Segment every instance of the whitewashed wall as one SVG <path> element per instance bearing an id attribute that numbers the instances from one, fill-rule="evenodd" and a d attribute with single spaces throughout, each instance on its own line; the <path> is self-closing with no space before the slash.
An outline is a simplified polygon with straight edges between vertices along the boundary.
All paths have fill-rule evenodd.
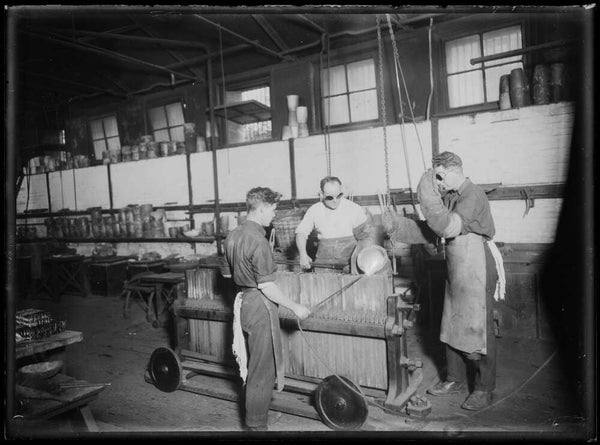
<path id="1" fill-rule="evenodd" d="M 340 177 L 344 190 L 355 195 L 369 195 L 386 190 L 385 149 L 383 130 L 381 127 L 329 134 L 329 141 L 331 153 L 331 175 Z M 424 122 L 416 125 L 408 124 L 404 126 L 404 139 L 400 125 L 386 126 L 390 188 L 408 188 L 410 175 L 413 191 L 424 169 L 424 163 L 431 164 L 431 133 L 430 122 Z M 327 173 L 326 141 L 322 134 L 295 140 L 295 156 L 297 191 L 298 198 L 317 198 L 319 190 L 319 182 Z M 405 155 L 405 145 L 408 161 L 408 169 Z"/>
<path id="2" fill-rule="evenodd" d="M 574 105 L 570 103 L 559 103 L 555 104 L 531 106 L 523 108 L 458 116 L 439 120 L 439 152 L 447 150 L 458 154 L 463 160 L 465 172 L 475 183 L 501 183 L 505 185 L 557 183 L 565 182 L 567 171 L 574 115 Z"/>
<path id="3" fill-rule="evenodd" d="M 444 118 L 439 120 L 439 149 L 452 151 L 462 156 L 466 174 L 476 183 L 501 183 L 505 185 L 565 183 L 575 107 L 571 102 Z M 284 199 L 291 198 L 290 162 L 287 140 L 221 149 L 217 153 L 219 193 L 222 202 L 243 202 L 248 189 L 259 185 L 273 188 L 283 194 Z M 188 204 L 187 170 L 185 156 L 173 156 L 111 165 L 114 207 L 119 208 L 131 204 Z M 378 127 L 330 134 L 332 174 L 341 177 L 345 191 L 357 195 L 370 195 L 386 190 L 383 128 Z M 511 243 L 552 243 L 562 203 L 562 199 L 537 199 L 534 206 L 524 218 L 525 201 L 492 201 L 491 206 L 497 229 L 496 240 Z M 414 191 L 424 168 L 430 166 L 432 149 L 430 122 L 404 125 L 404 136 L 400 125 L 387 126 L 387 133 L 390 188 L 408 188 L 410 183 Z M 109 207 L 109 198 L 106 165 L 81 169 L 50 173 L 51 204 L 54 211 L 65 208 L 82 210 L 94 206 Z M 294 140 L 297 196 L 301 199 L 318 197 L 320 179 L 327 173 L 325 138 L 322 134 Z M 209 204 L 214 202 L 212 152 L 201 152 L 190 155 L 193 199 L 195 204 Z M 31 192 L 28 209 L 48 208 L 45 174 L 31 175 Z M 24 213 L 28 182 L 24 181 L 17 199 L 17 212 Z M 196 228 L 203 222 L 213 221 L 214 214 L 195 214 Z M 229 230 L 237 225 L 237 214 L 230 212 L 227 216 Z M 185 219 L 184 212 L 169 212 L 168 219 Z M 174 221 L 166 226 L 178 226 L 186 223 Z M 405 148 L 408 155 L 408 166 L 405 157 Z"/>

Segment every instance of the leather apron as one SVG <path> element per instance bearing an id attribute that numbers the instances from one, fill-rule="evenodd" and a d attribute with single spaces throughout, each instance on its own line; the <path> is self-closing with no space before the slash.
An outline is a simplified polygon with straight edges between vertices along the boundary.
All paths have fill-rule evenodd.
<path id="1" fill-rule="evenodd" d="M 335 263 L 346 262 L 349 264 L 351 257 L 357 245 L 357 242 L 354 236 L 347 236 L 349 237 L 329 238 L 323 238 L 319 240 L 318 247 L 316 254 L 316 260 L 323 263 Z"/>
<path id="2" fill-rule="evenodd" d="M 470 233 L 465 235 L 461 235 L 449 240 L 446 246 L 447 276 L 441 326 L 440 340 L 454 348 L 469 354 L 475 352 L 482 354 L 487 354 L 486 333 L 486 260 L 484 246 L 485 238 L 476 234 Z"/>
<path id="3" fill-rule="evenodd" d="M 257 296 L 262 300 L 268 312 L 269 316 L 271 331 L 271 341 L 273 346 L 273 350 L 275 363 L 276 377 L 277 391 L 282 391 L 284 387 L 285 367 L 283 352 L 283 340 L 279 324 L 278 305 L 267 298 L 264 295 L 258 288 L 247 288 L 243 290 L 243 298 L 247 298 L 251 296 Z"/>

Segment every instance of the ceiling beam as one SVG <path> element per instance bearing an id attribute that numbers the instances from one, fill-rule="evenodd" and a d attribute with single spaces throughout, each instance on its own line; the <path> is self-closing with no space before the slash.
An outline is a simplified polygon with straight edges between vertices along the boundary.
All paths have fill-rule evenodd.
<path id="1" fill-rule="evenodd" d="M 252 13 L 252 17 L 266 33 L 277 46 L 280 50 L 284 50 L 289 49 L 289 46 L 284 42 L 282 38 L 263 15 L 253 14 Z"/>
<path id="2" fill-rule="evenodd" d="M 128 25 L 121 27 L 107 30 L 102 33 L 112 33 L 117 34 L 131 31 L 137 29 L 137 25 Z M 90 35 L 88 36 L 82 37 L 78 39 L 77 40 L 77 41 L 82 42 L 88 42 L 97 38 L 99 37 Z"/>
<path id="3" fill-rule="evenodd" d="M 147 26 L 141 23 L 137 19 L 133 17 L 128 17 L 137 24 L 142 31 L 152 38 L 157 38 L 157 35 L 152 32 Z M 183 62 L 185 59 L 167 48 L 164 48 L 167 53 L 168 53 L 175 59 L 179 62 Z M 202 74 L 197 70 L 193 68 L 187 67 L 187 68 L 194 76 L 198 77 L 202 77 Z M 160 45 L 164 47 L 164 44 Z"/>
<path id="4" fill-rule="evenodd" d="M 161 38 L 129 35 L 114 33 L 79 30 L 71 30 L 59 28 L 54 28 L 43 27 L 34 29 L 39 32 L 57 33 L 65 33 L 60 37 L 68 38 L 73 34 L 92 36 L 103 39 L 107 39 L 133 41 L 155 44 L 166 45 L 166 44 L 175 46 L 193 48 L 198 48 L 202 49 L 206 46 L 201 43 L 190 41 L 185 41 Z M 136 29 L 143 28 L 142 26 L 137 26 Z M 76 42 L 81 42 L 81 39 L 77 39 Z"/>
<path id="5" fill-rule="evenodd" d="M 250 44 L 261 51 L 268 54 L 283 60 L 291 60 L 291 57 L 270 49 L 251 40 L 246 37 L 239 34 L 231 30 L 200 15 L 196 14 L 191 15 L 210 24 Z"/>
<path id="6" fill-rule="evenodd" d="M 71 80 L 64 78 L 51 76 L 44 74 L 33 72 L 29 70 L 25 71 L 21 69 L 20 71 L 32 76 L 46 79 L 58 82 L 62 82 L 68 84 L 101 92 L 110 94 L 121 97 L 125 97 L 124 93 L 118 93 L 112 90 L 98 87 L 91 85 Z"/>
<path id="7" fill-rule="evenodd" d="M 327 33 L 326 29 L 319 25 L 307 16 L 304 14 L 297 14 L 296 16 L 302 19 L 307 22 L 316 29 L 322 34 Z"/>
<path id="8" fill-rule="evenodd" d="M 201 63 L 213 58 L 218 57 L 222 54 L 219 50 L 214 52 L 211 52 L 206 55 L 187 59 L 185 59 L 182 61 L 165 66 L 172 69 L 176 69 L 188 66 L 189 65 Z M 248 44 L 241 44 L 227 49 L 224 49 L 222 52 L 223 56 L 243 50 L 252 47 Z"/>
<path id="9" fill-rule="evenodd" d="M 190 80 L 195 80 L 195 78 L 181 73 L 168 68 L 125 55 L 87 44 L 79 43 L 52 36 L 45 35 L 23 30 L 24 33 L 42 39 L 80 50 L 103 55 L 115 59 L 139 65 L 161 71 Z"/>

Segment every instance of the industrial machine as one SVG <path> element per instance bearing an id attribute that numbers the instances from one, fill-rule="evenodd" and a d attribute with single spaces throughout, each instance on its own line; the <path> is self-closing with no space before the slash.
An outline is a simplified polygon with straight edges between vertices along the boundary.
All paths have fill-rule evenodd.
<path id="1" fill-rule="evenodd" d="M 412 325 L 411 318 L 419 306 L 409 302 L 409 287 L 393 293 L 391 278 L 386 275 L 353 275 L 337 273 L 304 273 L 278 271 L 276 283 L 290 298 L 316 310 L 305 320 L 299 321 L 290 310 L 280 307 L 279 314 L 284 341 L 285 387 L 283 392 L 274 392 L 270 409 L 320 420 L 335 430 L 360 429 L 367 417 L 369 404 L 399 415 L 426 416 L 431 410 L 431 403 L 415 393 L 422 379 L 421 360 L 409 358 L 407 348 L 407 333 Z M 174 348 L 159 348 L 152 353 L 145 378 L 162 391 L 184 390 L 213 397 L 235 401 L 244 393 L 232 349 L 232 330 L 234 287 L 232 281 L 221 276 L 218 266 L 186 270 L 186 294 L 178 296 L 171 308 L 175 329 Z"/>

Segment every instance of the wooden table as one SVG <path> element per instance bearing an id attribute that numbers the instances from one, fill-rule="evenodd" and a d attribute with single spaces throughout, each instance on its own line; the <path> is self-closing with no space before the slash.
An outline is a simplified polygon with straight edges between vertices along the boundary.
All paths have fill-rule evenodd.
<path id="1" fill-rule="evenodd" d="M 82 417 L 88 431 L 99 431 L 88 404 L 97 398 L 98 394 L 104 389 L 104 384 L 97 385 L 81 380 L 77 380 L 66 375 L 66 362 L 64 358 L 66 346 L 83 341 L 83 333 L 75 331 L 64 331 L 45 338 L 36 340 L 26 340 L 16 344 L 15 353 L 17 360 L 25 360 L 39 354 L 50 354 L 54 355 L 53 359 L 63 359 L 63 372 L 53 377 L 51 381 L 61 384 L 77 385 L 77 387 L 61 389 L 56 395 L 61 400 L 47 399 L 26 399 L 19 414 L 14 419 L 19 423 L 16 427 L 26 429 L 29 423 L 51 418 L 66 412 L 74 410 Z"/>
<path id="2" fill-rule="evenodd" d="M 185 284 L 185 274 L 178 272 L 166 272 L 158 274 L 150 273 L 141 277 L 141 284 L 149 286 L 154 286 L 155 290 L 154 295 L 155 296 L 154 303 L 151 301 L 148 303 L 150 307 L 155 309 L 155 318 L 153 322 L 154 327 L 164 326 L 167 320 L 170 306 L 177 297 L 177 286 Z"/>
<path id="3" fill-rule="evenodd" d="M 23 358 L 35 355 L 36 354 L 49 352 L 63 348 L 71 344 L 83 341 L 83 334 L 80 332 L 67 330 L 48 337 L 36 340 L 27 340 L 17 343 L 15 351 L 17 360 Z"/>
<path id="4" fill-rule="evenodd" d="M 106 386 L 102 384 L 93 384 L 83 380 L 78 380 L 63 374 L 59 374 L 52 378 L 52 381 L 60 385 L 69 385 L 76 386 L 62 389 L 55 395 L 62 400 L 38 399 L 26 399 L 19 413 L 15 418 L 17 428 L 26 429 L 28 425 L 32 425 L 39 421 L 49 419 L 70 411 L 74 411 L 80 415 L 85 424 L 87 431 L 94 432 L 98 432 L 99 430 L 89 406 L 89 403 L 97 399 L 98 395 Z"/>

